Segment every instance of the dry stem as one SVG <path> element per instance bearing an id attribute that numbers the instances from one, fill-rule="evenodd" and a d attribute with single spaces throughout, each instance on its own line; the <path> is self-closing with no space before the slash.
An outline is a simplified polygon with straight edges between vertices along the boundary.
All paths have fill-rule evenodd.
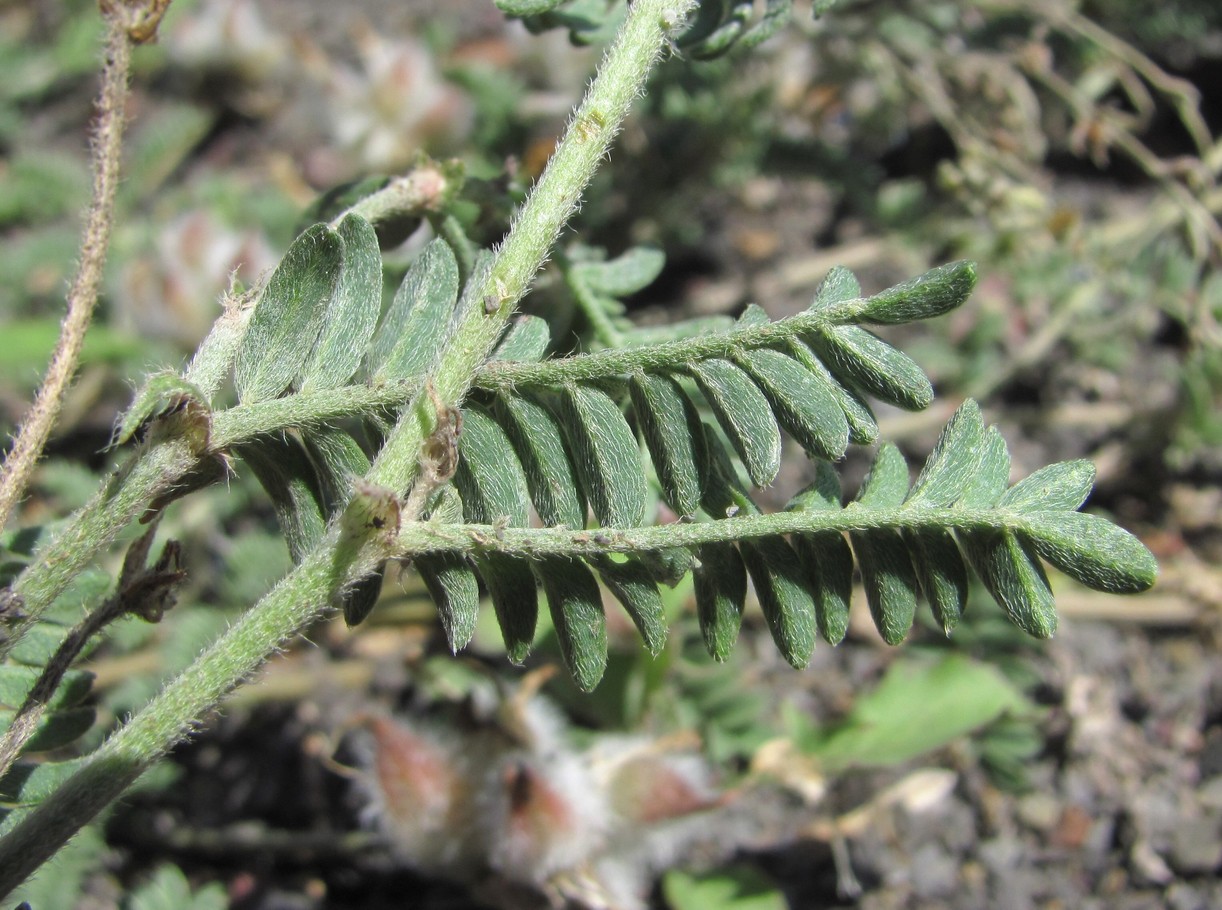
<path id="1" fill-rule="evenodd" d="M 112 226 L 114 202 L 118 180 L 132 46 L 132 39 L 121 16 L 109 16 L 101 88 L 97 104 L 97 121 L 92 143 L 93 171 L 93 195 L 84 230 L 77 273 L 67 295 L 67 312 L 54 353 L 38 395 L 0 471 L 0 527 L 3 527 L 25 489 L 34 466 L 43 449 L 60 410 L 66 390 L 74 372 L 97 299 Z"/>

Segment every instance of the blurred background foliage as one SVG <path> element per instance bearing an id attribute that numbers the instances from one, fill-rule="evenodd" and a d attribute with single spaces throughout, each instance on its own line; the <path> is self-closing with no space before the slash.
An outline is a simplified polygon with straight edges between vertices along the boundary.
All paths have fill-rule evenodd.
<path id="1" fill-rule="evenodd" d="M 1018 477 L 1049 461 L 1088 456 L 1101 468 L 1094 504 L 1140 534 L 1164 564 L 1151 605 L 1106 605 L 1056 579 L 1066 614 L 1215 632 L 1222 598 L 1222 276 L 1222 141 L 1222 7 L 1211 0 L 1174 0 L 1153 8 L 1130 1 L 843 0 L 821 19 L 799 1 L 791 26 L 761 47 L 713 61 L 666 60 L 588 196 L 570 236 L 615 255 L 642 243 L 664 249 L 668 263 L 655 283 L 626 302 L 645 325 L 762 305 L 774 319 L 802 309 L 831 265 L 851 266 L 871 292 L 952 257 L 979 259 L 984 280 L 970 304 L 949 318 L 892 336 L 930 372 L 940 397 L 926 414 L 881 411 L 883 436 L 923 459 L 946 417 L 970 395 L 1007 431 Z M 118 456 L 107 448 L 116 415 L 145 371 L 184 361 L 219 312 L 219 294 L 268 272 L 316 195 L 353 179 L 407 169 L 420 154 L 461 157 L 469 179 L 456 215 L 476 242 L 492 243 L 547 156 L 599 52 L 569 45 L 562 30 L 529 35 L 485 1 L 351 4 L 175 0 L 156 45 L 139 50 L 126 163 L 103 303 L 58 432 L 17 523 L 54 532 L 54 520 L 80 505 Z M 1023 793 L 1033 761 L 1053 754 L 1061 714 L 1051 654 L 1026 642 L 977 591 L 976 607 L 950 642 L 928 627 L 901 653 L 881 649 L 866 620 L 799 677 L 778 662 L 755 615 L 731 661 L 714 665 L 704 656 L 687 588 L 670 592 L 671 644 L 657 660 L 645 655 L 626 620 L 613 629 L 612 664 L 600 689 L 584 697 L 557 675 L 542 690 L 563 712 L 567 746 L 585 762 L 605 736 L 657 740 L 692 732 L 721 793 L 765 794 L 711 846 L 696 834 L 677 835 L 665 862 L 626 857 L 638 880 L 665 873 L 654 900 L 674 909 L 783 907 L 784 872 L 741 858 L 804 838 L 830 845 L 840 891 L 852 893 L 853 874 L 836 851 L 868 814 L 905 801 L 896 781 L 936 794 L 944 779 L 912 776 L 927 764 L 985 777 L 990 792 Z M 225 718 L 99 828 L 79 838 L 23 896 L 36 907 L 386 906 L 405 873 L 384 853 L 326 834 L 354 830 L 358 810 L 344 781 L 327 770 L 352 717 L 373 709 L 447 721 L 459 740 L 468 733 L 452 715 L 510 701 L 522 674 L 507 663 L 489 615 L 469 653 L 448 657 L 430 601 L 407 571 L 387 583 L 375 620 L 358 634 L 327 624 L 236 696 Z M 56 335 L 89 179 L 85 150 L 101 22 L 90 0 L 0 4 L 0 433 L 8 438 L 31 396 Z M 161 532 L 182 542 L 189 582 L 161 625 L 124 624 L 91 656 L 97 721 L 78 747 L 86 750 L 281 576 L 290 562 L 268 504 L 245 473 L 174 506 Z M 551 272 L 525 306 L 549 318 L 564 349 L 590 333 Z M 1 582 L 15 574 L 37 540 L 7 531 Z M 779 506 L 809 475 L 799 458 L 776 485 Z M 401 271 L 426 239 L 420 231 L 387 258 Z M 532 668 L 558 654 L 544 621 Z M 64 622 L 80 614 L 80 591 L 64 596 Z M 99 591 L 117 574 L 118 558 L 97 570 Z M 562 882 L 566 899 L 598 905 Z"/>

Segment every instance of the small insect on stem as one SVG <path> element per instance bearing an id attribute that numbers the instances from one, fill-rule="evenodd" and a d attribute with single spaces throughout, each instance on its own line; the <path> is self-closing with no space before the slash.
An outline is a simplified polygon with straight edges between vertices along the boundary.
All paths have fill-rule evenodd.
<path id="1" fill-rule="evenodd" d="M 437 424 L 421 446 L 420 463 L 420 478 L 411 493 L 405 508 L 409 515 L 416 515 L 423 507 L 432 491 L 450 480 L 456 471 L 458 463 L 458 442 L 462 432 L 462 411 L 444 404 L 430 380 L 425 388 L 435 410 Z"/>
<path id="2" fill-rule="evenodd" d="M 603 114 L 595 109 L 581 115 L 578 119 L 576 126 L 577 138 L 583 142 L 587 142 L 597 137 L 598 133 L 606 127 L 606 120 Z"/>
<path id="3" fill-rule="evenodd" d="M 425 444 L 425 454 L 432 467 L 437 483 L 444 483 L 452 477 L 456 469 L 458 460 L 458 441 L 462 432 L 462 414 L 458 409 L 447 406 L 441 399 L 431 382 L 425 386 L 436 412 L 437 424 Z"/>

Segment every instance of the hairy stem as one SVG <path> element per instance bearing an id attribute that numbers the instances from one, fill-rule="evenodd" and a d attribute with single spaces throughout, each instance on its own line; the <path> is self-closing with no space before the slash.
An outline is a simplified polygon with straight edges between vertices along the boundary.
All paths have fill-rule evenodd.
<path id="1" fill-rule="evenodd" d="M 187 440 L 177 439 L 158 444 L 133 456 L 133 461 L 114 475 L 58 536 L 42 549 L 12 587 L 24 619 L 9 631 L 8 640 L 0 644 L 0 660 L 19 641 L 24 633 L 82 571 L 92 563 L 98 551 L 111 543 L 134 520 L 145 514 L 151 502 L 170 491 L 176 482 L 200 462 Z"/>
<path id="2" fill-rule="evenodd" d="M 695 547 L 706 543 L 729 542 L 787 534 L 862 531 L 878 529 L 906 529 L 975 530 L 1018 526 L 1022 518 L 999 510 L 970 510 L 917 508 L 869 509 L 852 506 L 841 510 L 788 512 L 738 516 L 717 521 L 687 522 L 623 529 L 572 530 L 564 528 L 509 528 L 487 525 L 444 525 L 427 522 L 409 522 L 402 527 L 398 542 L 403 556 L 442 551 L 498 552 L 527 557 L 556 556 L 583 557 L 614 552 L 625 553 Z"/>
<path id="3" fill-rule="evenodd" d="M 27 814 L 0 840 L 0 895 L 7 894 L 179 740 L 235 686 L 296 633 L 327 611 L 338 584 L 351 583 L 373 570 L 366 561 L 336 565 L 344 528 L 333 525 L 321 545 L 160 695 L 100 748 L 82 768 L 48 799 Z M 514 304 L 525 292 L 580 197 L 672 29 L 680 25 L 694 0 L 636 0 L 561 144 L 528 201 L 518 215 L 487 276 L 479 283 L 470 305 L 432 380 L 432 391 L 447 407 L 459 403 L 504 327 Z M 415 475 L 423 442 L 431 431 L 429 407 L 410 406 L 364 484 L 404 490 Z"/>
<path id="4" fill-rule="evenodd" d="M 634 98 L 642 92 L 646 76 L 663 49 L 669 31 L 676 28 L 694 5 L 694 0 L 637 0 L 630 12 L 545 170 L 515 218 L 488 274 L 475 277 L 465 295 L 466 313 L 431 382 L 437 398 L 447 407 L 457 407 L 469 389 L 473 379 L 501 334 L 517 302 L 524 296 L 605 155 Z M 436 425 L 434 410 L 424 406 L 409 407 L 378 456 L 369 478 L 376 483 L 402 490 L 415 478 L 419 449 Z"/>
<path id="5" fill-rule="evenodd" d="M 118 181 L 132 45 L 132 40 L 121 16 L 109 16 L 94 137 L 92 142 L 93 192 L 81 243 L 78 269 L 67 295 L 67 312 L 53 356 L 34 403 L 0 471 L 0 529 L 4 526 L 22 494 L 59 414 L 65 392 L 74 373 L 97 299 L 111 233 L 114 203 Z"/>

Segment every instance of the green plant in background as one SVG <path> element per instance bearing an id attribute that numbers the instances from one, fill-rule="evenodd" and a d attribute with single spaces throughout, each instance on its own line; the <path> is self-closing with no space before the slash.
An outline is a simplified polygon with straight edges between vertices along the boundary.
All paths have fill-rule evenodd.
<path id="1" fill-rule="evenodd" d="M 551 160 L 498 247 L 482 250 L 465 235 L 462 169 L 423 159 L 412 172 L 338 197 L 297 237 L 264 285 L 234 295 L 186 370 L 150 376 L 119 426 L 116 442 L 132 452 L 91 501 L 65 522 L 6 533 L 2 697 L 9 727 L 0 742 L 0 784 L 8 809 L 0 840 L 0 891 L 7 893 L 202 721 L 226 694 L 294 635 L 335 608 L 354 626 L 369 617 L 388 562 L 410 560 L 437 605 L 451 649 L 463 648 L 475 633 L 481 588 L 487 592 L 511 661 L 525 661 L 535 638 L 541 587 L 564 663 L 581 690 L 597 687 L 609 663 L 603 588 L 623 604 L 651 654 L 667 645 L 664 587 L 691 575 L 701 636 L 712 657 L 726 661 L 736 641 L 750 579 L 777 649 L 796 668 L 808 663 L 817 637 L 837 644 L 846 634 L 853 574 L 860 572 L 873 620 L 887 643 L 902 643 L 924 598 L 943 631 L 953 631 L 966 605 L 969 566 L 1014 624 L 1035 637 L 1051 637 L 1057 621 L 1044 561 L 1091 588 L 1124 594 L 1149 587 L 1157 567 L 1137 540 L 1100 517 L 1078 512 L 1092 488 L 1093 468 L 1080 460 L 1051 465 L 1010 487 L 1007 445 L 970 400 L 957 410 L 913 482 L 900 450 L 883 441 L 859 493 L 846 506 L 834 462 L 880 436 L 868 398 L 916 411 L 932 403 L 932 384 L 913 360 L 866 328 L 936 318 L 962 305 L 976 284 L 976 266 L 960 261 L 867 297 L 847 268 L 832 269 L 805 312 L 773 322 L 756 306 L 737 320 L 696 320 L 659 329 L 638 328 L 625 318 L 621 300 L 651 283 L 664 262 L 658 251 L 637 247 L 614 259 L 588 246 L 555 246 L 657 57 L 671 44 L 697 58 L 756 43 L 781 27 L 790 4 L 771 1 L 757 22 L 750 3 L 638 0 L 632 3 L 500 2 L 532 28 L 565 27 L 579 42 L 617 36 Z M 83 759 L 38 763 L 27 754 L 69 744 L 92 728 L 88 677 L 70 666 L 107 624 L 126 616 L 156 622 L 184 584 L 181 548 L 171 540 L 154 552 L 158 517 L 168 505 L 225 479 L 236 459 L 250 467 L 272 502 L 296 566 L 146 706 Z M 585 350 L 557 356 L 562 329 L 517 309 L 548 257 L 591 338 Z M 945 678 L 975 679 L 979 704 L 952 728 L 928 731 L 939 742 L 1022 704 L 984 668 L 947 659 L 916 681 L 947 693 Z M 792 731 L 792 738 L 833 766 L 888 747 L 867 702 L 837 732 Z M 803 447 L 816 479 L 781 511 L 764 513 L 749 490 L 771 484 L 780 469 L 783 433 Z M 383 249 L 422 219 L 438 236 L 419 253 L 383 313 Z M 116 47 L 146 37 L 166 3 L 108 9 Z M 137 520 L 149 527 L 130 543 L 116 586 L 89 567 Z M 6 510 L 24 485 L 17 458 L 5 462 Z M 897 676 L 877 700 L 912 695 L 917 682 Z M 929 746 L 902 736 L 896 754 Z M 660 502 L 680 520 L 657 524 Z"/>

